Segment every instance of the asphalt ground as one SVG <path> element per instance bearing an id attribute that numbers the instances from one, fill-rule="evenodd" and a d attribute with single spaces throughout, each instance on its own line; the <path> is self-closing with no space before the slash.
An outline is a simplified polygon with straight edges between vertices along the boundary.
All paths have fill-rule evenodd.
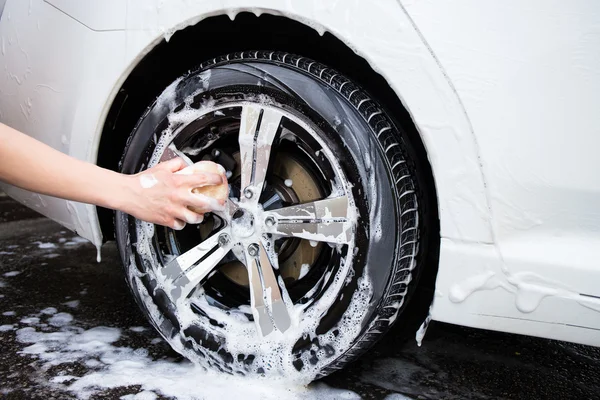
<path id="1" fill-rule="evenodd" d="M 27 354 L 23 350 L 28 344 L 18 339 L 18 330 L 34 324 L 38 330 L 49 333 L 62 331 L 65 325 L 57 316 L 70 315 L 80 329 L 98 327 L 118 328 L 122 333 L 112 349 L 126 348 L 144 352 L 151 360 L 166 360 L 174 364 L 186 362 L 159 338 L 138 310 L 126 286 L 115 244 L 109 242 L 102 247 L 102 262 L 96 263 L 96 249 L 64 228 L 0 194 L 0 399 L 70 399 L 78 396 L 57 378 L 63 376 L 83 377 L 90 373 L 92 364 L 84 357 L 53 365 L 38 354 Z M 473 329 L 432 322 L 421 347 L 417 346 L 415 340 L 395 328 L 366 355 L 343 370 L 321 380 L 329 387 L 351 390 L 365 399 L 398 399 L 402 398 L 429 399 L 600 399 L 600 349 L 561 342 Z M 124 385 L 95 391 L 90 398 L 103 399 L 135 398 L 173 398 L 156 393 L 156 397 L 142 397 L 143 388 L 139 385 Z"/>

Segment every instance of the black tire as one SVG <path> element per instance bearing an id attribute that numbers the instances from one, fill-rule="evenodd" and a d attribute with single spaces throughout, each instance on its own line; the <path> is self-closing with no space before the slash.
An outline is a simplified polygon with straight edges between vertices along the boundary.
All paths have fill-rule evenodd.
<path id="1" fill-rule="evenodd" d="M 206 98 L 220 99 L 235 96 L 245 99 L 258 94 L 271 98 L 302 115 L 324 132 L 331 147 L 354 187 L 353 191 L 360 216 L 356 234 L 362 245 L 336 302 L 323 318 L 328 320 L 326 332 L 318 332 L 319 340 L 302 344 L 312 355 L 309 363 L 294 362 L 284 354 L 281 358 L 303 372 L 307 371 L 312 379 L 332 373 L 358 357 L 386 332 L 406 308 L 408 299 L 417 284 L 421 266 L 416 263 L 420 245 L 429 239 L 424 228 L 426 199 L 421 198 L 426 184 L 416 170 L 417 161 L 408 138 L 383 108 L 358 86 L 334 70 L 306 58 L 281 52 L 253 51 L 226 55 L 204 63 L 171 86 L 143 115 L 129 138 L 121 163 L 121 172 L 134 173 L 144 170 L 160 136 L 169 127 L 168 114 L 181 107 L 185 99 L 193 95 L 192 103 L 200 104 Z M 116 238 L 130 287 L 139 305 L 162 336 L 178 351 L 194 361 L 231 373 L 269 373 L 261 362 L 259 355 L 228 351 L 228 342 L 245 339 L 216 334 L 210 327 L 220 322 L 207 320 L 205 325 L 181 330 L 178 312 L 157 286 L 152 265 L 140 255 L 135 228 L 136 220 L 118 211 L 115 215 Z M 349 344 L 340 347 L 335 340 L 337 326 L 355 310 L 347 310 L 355 295 L 366 281 L 371 283 L 370 298 L 361 312 L 360 325 Z M 278 372 L 289 370 L 288 366 L 272 368 Z M 303 348 L 299 343 L 305 339 L 299 338 L 295 348 Z"/>

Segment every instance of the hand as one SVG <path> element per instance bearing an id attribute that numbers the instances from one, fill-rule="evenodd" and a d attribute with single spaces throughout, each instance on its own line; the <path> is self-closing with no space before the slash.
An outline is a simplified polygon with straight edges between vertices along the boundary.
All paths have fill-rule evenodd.
<path id="1" fill-rule="evenodd" d="M 127 206 L 121 207 L 122 210 L 138 219 L 153 223 L 170 227 L 177 230 L 182 230 L 186 223 L 195 224 L 202 222 L 204 217 L 203 213 L 208 212 L 218 207 L 224 207 L 226 199 L 216 199 L 192 193 L 192 189 L 212 185 L 218 185 L 226 183 L 226 177 L 222 174 L 206 172 L 199 172 L 179 174 L 175 173 L 188 166 L 182 158 L 174 158 L 135 175 L 126 176 L 131 180 L 130 184 L 133 194 Z"/>
<path id="2" fill-rule="evenodd" d="M 206 161 L 197 163 L 189 168 L 181 158 L 171 159 L 137 175 L 126 175 L 79 160 L 62 153 L 26 135 L 0 123 L 0 181 L 31 191 L 60 198 L 104 207 L 125 212 L 139 219 L 157 224 L 165 225 L 175 229 L 183 229 L 186 223 L 198 223 L 202 221 L 204 213 L 219 208 L 223 208 L 228 196 L 228 188 L 224 170 L 217 164 Z"/>

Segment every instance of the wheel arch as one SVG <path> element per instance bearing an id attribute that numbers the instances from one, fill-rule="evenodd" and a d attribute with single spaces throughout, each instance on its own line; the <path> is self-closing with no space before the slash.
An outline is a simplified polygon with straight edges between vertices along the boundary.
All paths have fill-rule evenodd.
<path id="1" fill-rule="evenodd" d="M 281 16 L 281 12 L 272 10 L 254 11 L 257 15 L 244 11 L 233 18 L 225 12 L 214 14 L 198 22 L 198 17 L 178 25 L 187 27 L 178 31 L 167 42 L 160 36 L 141 53 L 123 76 L 108 109 L 102 129 L 97 158 L 98 165 L 118 171 L 120 157 L 127 137 L 146 108 L 171 82 L 203 60 L 230 52 L 245 50 L 283 50 L 312 58 L 341 72 L 361 85 L 388 110 L 409 135 L 422 164 L 421 169 L 427 177 L 432 212 L 431 225 L 435 238 L 430 245 L 422 285 L 426 287 L 424 303 L 429 307 L 437 273 L 440 236 L 485 242 L 491 241 L 488 208 L 475 139 L 465 112 L 439 64 L 416 29 L 393 30 L 395 37 L 388 38 L 387 44 L 400 40 L 399 50 L 390 47 L 387 55 L 356 40 L 349 27 L 321 25 L 319 21 L 291 15 Z M 105 239 L 112 238 L 114 228 L 112 212 L 98 208 L 98 214 L 101 228 Z M 395 19 L 409 24 L 410 20 L 399 7 Z M 217 38 L 208 44 L 203 39 L 210 35 Z M 405 53 L 403 48 L 413 47 L 413 54 Z M 188 48 L 202 49 L 185 53 Z M 421 89 L 432 97 L 420 94 Z M 467 195 L 458 195 L 462 189 Z M 467 222 L 458 221 L 458 215 Z"/>
<path id="2" fill-rule="evenodd" d="M 328 32 L 320 35 L 313 27 L 286 17 L 267 14 L 257 15 L 245 12 L 237 15 L 233 20 L 222 14 L 209 17 L 176 33 L 169 41 L 159 39 L 143 52 L 123 75 L 109 104 L 102 127 L 97 156 L 97 165 L 117 171 L 127 137 L 144 111 L 170 83 L 202 61 L 230 52 L 255 49 L 268 50 L 281 50 L 302 55 L 330 66 L 346 75 L 362 86 L 387 109 L 391 110 L 396 119 L 409 133 L 422 159 L 427 161 L 428 157 L 422 140 L 408 112 L 397 95 L 384 78 L 372 68 L 370 64 L 336 36 Z M 165 59 L 170 60 L 183 48 L 194 45 L 205 33 L 219 31 L 225 39 L 206 47 L 190 56 L 180 58 L 175 62 L 164 62 Z M 112 212 L 98 207 L 100 224 L 104 240 L 111 239 L 113 229 Z M 271 28 L 240 40 L 238 34 L 265 25 Z M 431 165 L 426 161 L 427 174 L 431 176 Z"/>

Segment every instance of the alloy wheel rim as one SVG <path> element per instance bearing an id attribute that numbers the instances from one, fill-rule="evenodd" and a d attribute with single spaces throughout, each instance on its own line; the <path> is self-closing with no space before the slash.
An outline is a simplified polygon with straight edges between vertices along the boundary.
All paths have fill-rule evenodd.
<path id="1" fill-rule="evenodd" d="M 157 277 L 172 302 L 178 305 L 185 303 L 200 286 L 216 272 L 227 254 L 231 254 L 246 267 L 249 284 L 251 314 L 258 334 L 264 338 L 274 331 L 286 332 L 294 322 L 293 304 L 288 295 L 285 283 L 278 274 L 279 262 L 275 241 L 281 238 L 291 238 L 326 244 L 332 247 L 346 246 L 346 257 L 354 252 L 354 231 L 356 226 L 357 214 L 351 187 L 338 161 L 321 136 L 317 128 L 299 114 L 279 104 L 267 104 L 248 101 L 234 101 L 216 106 L 204 107 L 196 112 L 193 118 L 183 122 L 161 137 L 149 164 L 149 168 L 158 162 L 182 154 L 175 144 L 177 137 L 195 121 L 215 115 L 229 115 L 239 119 L 238 139 L 241 171 L 239 197 L 229 199 L 224 210 L 212 213 L 220 220 L 220 224 L 207 238 L 181 254 L 166 255 L 164 266 L 157 270 Z M 260 201 L 265 185 L 275 139 L 290 133 L 285 126 L 290 122 L 298 133 L 299 128 L 321 146 L 320 152 L 333 171 L 336 181 L 327 197 L 308 202 L 277 208 L 264 209 Z M 204 150 L 211 148 L 209 142 Z"/>

